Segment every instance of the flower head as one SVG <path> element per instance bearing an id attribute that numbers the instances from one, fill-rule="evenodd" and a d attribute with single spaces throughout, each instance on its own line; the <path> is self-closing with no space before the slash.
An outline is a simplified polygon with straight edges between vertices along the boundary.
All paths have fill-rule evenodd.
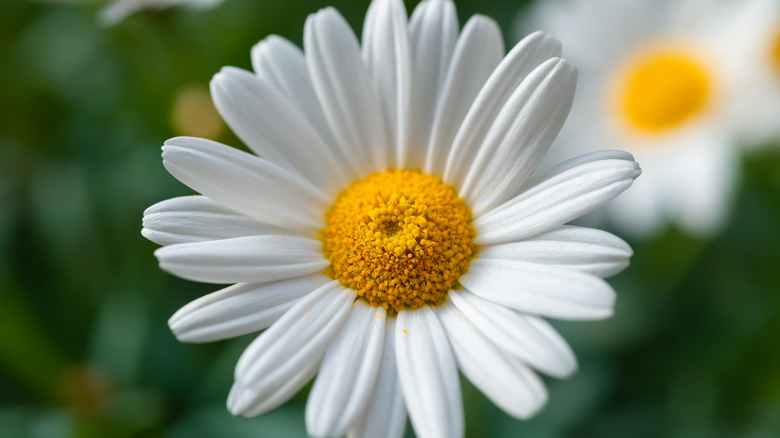
<path id="1" fill-rule="evenodd" d="M 780 2 L 773 0 L 750 0 L 738 9 L 736 19 L 738 23 L 746 23 L 744 28 L 750 30 L 733 35 L 739 48 L 737 65 L 742 67 L 740 72 L 741 86 L 749 95 L 734 111 L 740 119 L 740 135 L 744 143 L 749 146 L 758 146 L 780 141 Z"/>
<path id="2" fill-rule="evenodd" d="M 598 319 L 612 315 L 615 291 L 602 279 L 625 268 L 632 251 L 622 240 L 606 232 L 564 224 L 602 205 L 629 187 L 641 170 L 629 154 L 610 150 L 576 158 L 534 173 L 565 119 L 573 98 L 577 72 L 560 56 L 560 44 L 548 35 L 535 32 L 505 55 L 498 27 L 489 18 L 473 16 L 459 33 L 452 1 L 424 0 L 408 20 L 401 0 L 375 0 L 369 8 L 361 47 L 345 20 L 330 7 L 308 17 L 303 52 L 280 37 L 267 37 L 252 50 L 253 73 L 227 67 L 212 80 L 212 97 L 225 120 L 256 155 L 198 138 L 173 138 L 163 146 L 164 165 L 175 177 L 203 195 L 161 201 L 145 211 L 143 235 L 164 246 L 155 252 L 163 269 L 190 280 L 234 284 L 182 307 L 168 322 L 181 341 L 206 342 L 266 329 L 241 355 L 227 404 L 232 413 L 248 416 L 260 415 L 285 402 L 316 375 L 306 408 L 307 431 L 313 436 L 402 436 L 407 413 L 419 437 L 455 437 L 464 435 L 458 369 L 502 409 L 518 419 L 533 415 L 546 403 L 546 390 L 536 371 L 563 378 L 577 369 L 571 348 L 543 318 Z"/>
<path id="3" fill-rule="evenodd" d="M 581 69 L 581 80 L 570 120 L 560 136 L 559 156 L 575 155 L 600 147 L 627 149 L 642 163 L 646 173 L 629 196 L 621 196 L 604 209 L 612 222 L 624 232 L 649 237 L 671 222 L 692 235 L 708 235 L 718 231 L 725 221 L 738 170 L 736 142 L 743 136 L 746 119 L 763 120 L 767 127 L 780 126 L 780 120 L 766 124 L 766 116 L 777 118 L 777 114 L 750 98 L 756 63 L 747 62 L 747 53 L 755 53 L 757 5 L 766 1 L 726 2 L 708 0 L 685 2 L 646 0 L 561 0 L 537 3 L 528 26 L 550 32 L 560 37 L 567 50 L 566 56 Z M 770 50 L 766 49 L 762 56 L 768 61 Z"/>

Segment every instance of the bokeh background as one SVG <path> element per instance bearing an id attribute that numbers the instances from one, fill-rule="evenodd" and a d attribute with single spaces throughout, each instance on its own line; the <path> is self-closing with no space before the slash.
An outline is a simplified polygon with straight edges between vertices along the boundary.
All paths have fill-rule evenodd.
<path id="1" fill-rule="evenodd" d="M 167 318 L 178 308 L 214 287 L 182 280 L 160 271 L 152 254 L 156 246 L 140 236 L 142 210 L 163 199 L 193 193 L 165 172 L 159 155 L 163 140 L 178 135 L 197 135 L 244 147 L 216 116 L 208 96 L 208 81 L 225 64 L 250 69 L 249 50 L 254 43 L 274 32 L 300 45 L 306 15 L 326 5 L 336 6 L 359 33 L 368 1 L 230 0 L 210 11 L 173 10 L 142 12 L 109 29 L 96 24 L 99 3 L 4 1 L 0 2 L 0 437 L 58 438 L 83 437 L 304 437 L 305 390 L 279 409 L 255 419 L 233 418 L 224 407 L 236 360 L 254 336 L 202 345 L 178 343 L 167 327 Z M 688 237 L 672 228 L 651 241 L 630 241 L 636 254 L 629 269 L 610 280 L 619 293 L 615 317 L 601 322 L 555 323 L 578 356 L 581 371 L 566 381 L 547 380 L 551 396 L 545 411 L 529 421 L 512 420 L 463 379 L 467 437 L 779 437 L 780 429 L 780 143 L 743 153 L 743 175 L 727 227 L 707 240 Z M 509 46 L 515 43 L 511 27 L 524 1 L 464 0 L 456 2 L 461 22 L 476 12 L 498 20 Z M 406 1 L 409 11 L 418 2 Z"/>

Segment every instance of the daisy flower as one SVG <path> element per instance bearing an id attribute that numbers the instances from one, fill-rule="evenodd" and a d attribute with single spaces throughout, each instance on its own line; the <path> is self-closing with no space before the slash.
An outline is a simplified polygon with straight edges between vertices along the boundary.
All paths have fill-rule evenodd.
<path id="1" fill-rule="evenodd" d="M 734 111 L 742 117 L 742 126 L 741 138 L 746 146 L 757 146 L 780 140 L 780 0 L 751 0 L 744 6 L 740 6 L 739 20 L 750 23 L 752 31 L 735 36 L 740 38 L 736 43 L 742 50 L 738 65 L 743 66 L 746 73 L 741 76 L 744 82 L 744 87 L 749 93 L 749 97 Z"/>
<path id="2" fill-rule="evenodd" d="M 221 3 L 224 0 L 112 0 L 109 5 L 105 6 L 101 11 L 98 18 L 100 23 L 105 26 L 112 26 L 118 24 L 130 15 L 144 9 L 164 9 L 176 6 L 184 6 L 195 9 L 206 9 L 214 7 Z"/>
<path id="3" fill-rule="evenodd" d="M 172 175 L 201 194 L 162 201 L 144 212 L 142 235 L 164 246 L 155 252 L 162 269 L 192 281 L 233 284 L 184 306 L 168 321 L 178 340 L 204 343 L 265 329 L 239 358 L 227 405 L 235 415 L 256 416 L 283 404 L 316 375 L 306 406 L 306 428 L 312 436 L 400 437 L 408 416 L 419 437 L 459 437 L 465 433 L 458 370 L 511 417 L 528 418 L 546 403 L 547 392 L 537 372 L 565 378 L 577 368 L 572 350 L 543 317 L 588 320 L 606 318 L 613 313 L 614 290 L 602 279 L 625 268 L 632 251 L 619 237 L 597 230 L 565 224 L 602 205 L 629 187 L 641 171 L 631 155 L 617 151 L 599 152 L 571 159 L 542 172 L 533 172 L 565 120 L 573 98 L 577 71 L 560 57 L 560 42 L 542 32 L 529 35 L 506 55 L 496 22 L 474 15 L 460 31 L 452 1 L 423 0 L 408 20 L 401 0 L 375 0 L 368 9 L 361 46 L 346 21 L 333 8 L 324 9 L 306 19 L 303 51 L 278 36 L 270 36 L 252 48 L 253 72 L 225 67 L 212 81 L 212 96 L 221 115 L 254 154 L 199 138 L 173 138 L 163 146 L 163 164 Z"/>
<path id="4" fill-rule="evenodd" d="M 646 173 L 628 196 L 620 196 L 603 211 L 621 231 L 642 237 L 656 234 L 671 222 L 692 235 L 707 235 L 716 232 L 725 221 L 733 188 L 738 178 L 738 158 L 734 143 L 739 133 L 742 118 L 736 109 L 745 107 L 749 88 L 745 80 L 746 65 L 740 61 L 748 50 L 752 51 L 747 37 L 753 30 L 747 11 L 755 1 L 729 3 L 716 0 L 675 1 L 669 0 L 560 0 L 539 2 L 526 20 L 531 27 L 553 33 L 566 45 L 566 57 L 579 67 L 581 73 L 578 94 L 569 121 L 559 137 L 563 157 L 587 152 L 590 147 L 625 148 L 641 162 Z"/>

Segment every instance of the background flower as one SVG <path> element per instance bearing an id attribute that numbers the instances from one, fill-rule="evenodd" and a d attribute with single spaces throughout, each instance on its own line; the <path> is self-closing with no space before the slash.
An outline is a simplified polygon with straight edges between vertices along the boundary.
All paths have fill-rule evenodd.
<path id="1" fill-rule="evenodd" d="M 212 8 L 220 4 L 224 0 L 29 0 L 44 3 L 53 3 L 79 5 L 102 5 L 98 15 L 98 22 L 104 26 L 113 26 L 119 23 L 129 16 L 144 9 L 163 10 L 173 7 L 179 6 L 191 9 L 203 10 Z"/>
<path id="2" fill-rule="evenodd" d="M 264 34 L 276 33 L 301 45 L 304 18 L 313 10 L 330 5 L 339 9 L 353 28 L 360 29 L 367 3 L 342 0 L 323 2 L 229 0 L 207 13 L 134 14 L 119 26 L 106 30 L 95 24 L 95 8 L 13 1 L 0 1 L 0 78 L 3 84 L 0 102 L 0 321 L 0 437 L 90 437 L 303 437 L 305 392 L 266 416 L 247 420 L 234 418 L 224 407 L 236 360 L 252 339 L 248 337 L 200 345 L 181 344 L 170 332 L 165 321 L 183 302 L 212 291 L 212 287 L 179 279 L 160 271 L 152 254 L 157 246 L 138 236 L 142 210 L 161 199 L 194 194 L 160 167 L 160 142 L 179 134 L 171 116 L 178 94 L 194 86 L 203 89 L 223 64 L 252 69 L 247 50 Z M 553 323 L 577 354 L 581 369 L 567 381 L 546 380 L 552 402 L 531 421 L 512 420 L 465 380 L 462 385 L 467 436 L 527 437 L 614 436 L 774 436 L 780 428 L 777 340 L 780 336 L 780 281 L 776 270 L 780 256 L 780 206 L 779 153 L 770 148 L 751 151 L 742 165 L 742 182 L 736 189 L 732 212 L 721 233 L 704 242 L 670 230 L 653 239 L 636 243 L 630 268 L 609 280 L 620 292 L 614 318 L 590 323 Z M 460 0 L 456 3 L 461 18 L 480 13 L 496 19 L 503 30 L 510 29 L 520 3 Z M 227 129 L 215 140 L 232 145 L 243 144 Z M 508 47 L 518 40 L 504 35 Z"/>
<path id="3" fill-rule="evenodd" d="M 101 10 L 99 18 L 100 23 L 106 26 L 111 26 L 120 22 L 130 15 L 143 9 L 163 9 L 176 6 L 182 6 L 195 9 L 205 9 L 214 7 L 224 0 L 110 0 L 110 3 Z"/>
<path id="4" fill-rule="evenodd" d="M 748 99 L 740 100 L 740 105 L 733 109 L 740 121 L 740 143 L 753 148 L 776 144 L 780 138 L 780 3 L 776 0 L 751 0 L 743 4 L 736 2 L 731 7 L 738 21 L 749 23 L 751 32 L 744 32 L 734 35 L 735 41 L 733 45 L 740 48 L 737 64 L 744 70 L 740 77 L 744 82 L 742 88 L 748 92 Z"/>
<path id="5" fill-rule="evenodd" d="M 743 135 L 745 119 L 767 128 L 780 122 L 773 108 L 773 95 L 754 82 L 758 71 L 766 71 L 766 63 L 748 62 L 747 53 L 755 53 L 759 36 L 767 40 L 766 24 L 756 22 L 764 0 L 739 2 L 703 1 L 686 2 L 634 0 L 628 1 L 604 0 L 588 1 L 556 0 L 536 4 L 529 17 L 520 18 L 524 26 L 561 35 L 565 55 L 581 68 L 582 76 L 570 123 L 559 138 L 560 151 L 571 154 L 603 147 L 628 149 L 648 171 L 635 187 L 638 196 L 621 196 L 604 211 L 617 228 L 632 235 L 647 236 L 657 234 L 670 222 L 692 235 L 707 236 L 719 231 L 725 223 L 739 173 L 737 143 Z M 764 103 L 755 98 L 764 95 Z"/>

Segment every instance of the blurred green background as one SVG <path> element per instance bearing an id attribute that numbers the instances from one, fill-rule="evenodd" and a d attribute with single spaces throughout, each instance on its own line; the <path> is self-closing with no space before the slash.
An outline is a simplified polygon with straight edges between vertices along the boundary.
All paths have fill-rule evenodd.
<path id="1" fill-rule="evenodd" d="M 305 391 L 274 412 L 255 419 L 233 418 L 224 407 L 236 360 L 253 336 L 202 345 L 179 344 L 167 328 L 167 318 L 179 307 L 213 288 L 179 279 L 160 271 L 152 252 L 157 247 L 140 236 L 142 210 L 157 201 L 192 192 L 166 173 L 159 158 L 162 141 L 179 134 L 202 135 L 242 148 L 241 142 L 214 118 L 206 93 L 210 77 L 226 64 L 250 69 L 249 49 L 257 41 L 274 32 L 300 44 L 306 15 L 331 4 L 359 31 L 368 1 L 230 0 L 212 11 L 169 10 L 136 14 L 114 28 L 103 29 L 95 23 L 98 4 L 39 3 L 3 0 L 0 4 L 0 276 L 0 437 L 304 437 Z M 468 437 L 780 437 L 780 145 L 744 155 L 742 180 L 727 229 L 709 241 L 692 239 L 672 230 L 652 242 L 631 242 L 636 252 L 631 268 L 610 280 L 619 293 L 616 316 L 604 322 L 556 323 L 578 356 L 581 371 L 566 381 L 548 380 L 551 401 L 541 414 L 525 423 L 506 416 L 464 380 L 463 388 Z M 479 12 L 498 20 L 511 47 L 511 24 L 522 2 L 475 0 L 457 2 L 461 22 Z"/>

